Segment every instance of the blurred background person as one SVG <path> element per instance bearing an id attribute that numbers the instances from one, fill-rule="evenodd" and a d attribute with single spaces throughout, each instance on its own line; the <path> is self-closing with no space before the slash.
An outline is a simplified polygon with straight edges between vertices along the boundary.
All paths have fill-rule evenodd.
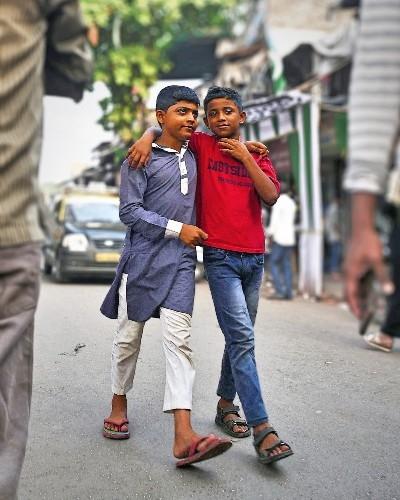
<path id="1" fill-rule="evenodd" d="M 349 121 L 349 161 L 345 181 L 345 188 L 351 192 L 351 239 L 346 254 L 346 292 L 351 309 L 358 318 L 363 319 L 363 307 L 360 294 L 362 278 L 368 270 L 372 270 L 383 286 L 384 292 L 389 293 L 386 319 L 379 333 L 369 334 L 364 337 L 368 344 L 385 351 L 392 350 L 394 337 L 400 337 L 400 198 L 393 197 L 391 201 L 396 204 L 391 241 L 391 257 L 393 285 L 388 280 L 383 259 L 382 244 L 375 227 L 375 217 L 379 199 L 387 190 L 386 183 L 390 167 L 393 166 L 393 153 L 399 140 L 400 116 L 400 1 L 386 0 L 362 0 L 360 30 L 355 53 L 350 94 Z M 399 191 L 399 165 L 396 165 L 397 179 L 392 177 Z"/>
<path id="2" fill-rule="evenodd" d="M 289 193 L 287 184 L 281 182 L 281 193 L 276 203 L 272 208 L 270 222 L 267 232 L 272 241 L 270 257 L 269 255 L 270 270 L 275 291 L 275 293 L 269 296 L 270 299 L 285 300 L 291 300 L 293 296 L 292 283 L 292 263 L 293 251 L 296 241 L 295 237 L 296 233 L 295 226 L 297 205 Z"/>
<path id="3" fill-rule="evenodd" d="M 342 255 L 342 241 L 340 227 L 340 213 L 339 200 L 336 196 L 329 204 L 326 210 L 325 221 L 325 231 L 327 246 L 327 262 L 326 271 L 331 274 L 332 278 L 339 279 L 339 275 L 341 267 Z"/>
<path id="4" fill-rule="evenodd" d="M 32 366 L 34 317 L 39 291 L 42 230 L 41 232 L 38 184 L 38 169 L 41 145 L 43 88 L 45 80 L 47 93 L 72 97 L 76 100 L 80 99 L 91 70 L 91 63 L 77 1 L 0 0 L 0 44 L 1 48 L 0 67 L 0 178 L 0 500 L 11 500 L 15 498 L 26 446 L 32 386 Z"/>

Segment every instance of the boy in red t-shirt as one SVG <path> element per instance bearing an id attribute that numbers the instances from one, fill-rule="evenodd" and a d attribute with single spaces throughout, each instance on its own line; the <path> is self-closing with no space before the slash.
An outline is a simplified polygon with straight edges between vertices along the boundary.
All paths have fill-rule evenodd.
<path id="1" fill-rule="evenodd" d="M 245 437 L 250 435 L 250 427 L 253 427 L 254 445 L 260 461 L 267 464 L 289 456 L 293 453 L 289 445 L 279 439 L 278 435 L 269 422 L 261 391 L 254 353 L 254 327 L 263 272 L 264 249 L 264 236 L 261 219 L 261 200 L 268 205 L 274 204 L 279 195 L 279 183 L 274 169 L 269 159 L 250 153 L 244 143 L 239 141 L 240 127 L 246 120 L 240 96 L 235 90 L 221 87 L 211 87 L 204 101 L 205 123 L 213 134 L 193 133 L 188 145 L 197 158 L 198 178 L 196 199 L 197 207 L 197 223 L 209 236 L 204 243 L 204 262 L 219 324 L 225 338 L 225 347 L 217 393 L 220 398 L 217 407 L 216 423 L 228 434 L 235 437 Z M 149 154 L 151 142 L 157 134 L 156 129 L 151 129 L 130 149 L 130 161 L 138 165 L 145 163 Z M 232 403 L 237 393 L 239 397 L 248 422 L 240 418 L 239 408 Z"/>

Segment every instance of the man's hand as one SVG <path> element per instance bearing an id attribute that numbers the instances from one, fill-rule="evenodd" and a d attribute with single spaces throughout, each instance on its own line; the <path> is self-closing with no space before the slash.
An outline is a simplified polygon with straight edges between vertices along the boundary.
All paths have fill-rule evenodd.
<path id="1" fill-rule="evenodd" d="M 345 264 L 345 291 L 347 300 L 352 311 L 356 317 L 360 318 L 362 313 L 361 300 L 360 281 L 367 271 L 371 270 L 379 281 L 385 294 L 392 293 L 393 285 L 389 279 L 387 273 L 383 260 L 383 256 L 382 245 L 374 225 L 377 198 L 375 194 L 360 192 L 351 194 L 351 214 L 352 236 L 346 253 Z"/>
<path id="2" fill-rule="evenodd" d="M 151 150 L 153 139 L 150 135 L 145 134 L 129 148 L 127 157 L 129 165 L 134 168 L 144 168 L 147 164 L 151 156 Z"/>
<path id="3" fill-rule="evenodd" d="M 191 225 L 183 224 L 181 231 L 179 235 L 180 240 L 186 245 L 194 248 L 198 245 L 201 245 L 203 241 L 207 239 L 208 235 L 202 230 L 196 226 Z"/>
<path id="4" fill-rule="evenodd" d="M 237 160 L 243 163 L 251 156 L 245 144 L 235 139 L 222 138 L 218 142 L 219 147 L 222 152 L 231 156 Z"/>
<path id="5" fill-rule="evenodd" d="M 268 156 L 269 152 L 268 147 L 267 149 L 266 145 L 261 142 L 255 141 L 246 141 L 244 143 L 250 153 L 254 153 L 259 155 L 262 159 Z"/>
<path id="6" fill-rule="evenodd" d="M 388 277 L 383 258 L 382 244 L 376 231 L 372 229 L 358 231 L 351 239 L 347 252 L 345 262 L 345 288 L 347 300 L 354 315 L 359 319 L 362 313 L 361 300 L 360 280 L 368 270 L 372 270 L 381 284 L 383 291 L 387 294 L 391 292 L 393 286 Z"/>

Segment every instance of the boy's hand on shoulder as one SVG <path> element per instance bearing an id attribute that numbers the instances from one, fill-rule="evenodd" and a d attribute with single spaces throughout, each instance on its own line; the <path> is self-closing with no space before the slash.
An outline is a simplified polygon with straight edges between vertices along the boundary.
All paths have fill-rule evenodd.
<path id="1" fill-rule="evenodd" d="M 127 157 L 129 165 L 133 168 L 138 168 L 136 169 L 144 168 L 148 163 L 150 159 L 151 154 L 151 150 L 152 140 L 148 137 L 144 136 L 137 141 L 129 148 Z"/>
<path id="2" fill-rule="evenodd" d="M 261 142 L 255 141 L 246 141 L 244 143 L 250 153 L 259 154 L 261 158 L 264 158 L 268 156 L 269 152 L 269 151 L 266 145 Z"/>
<path id="3" fill-rule="evenodd" d="M 235 139 L 222 138 L 218 142 L 219 147 L 222 152 L 231 156 L 237 160 L 243 162 L 251 156 L 245 144 Z"/>
<path id="4" fill-rule="evenodd" d="M 203 241 L 208 238 L 208 234 L 196 226 L 193 225 L 183 224 L 181 231 L 179 235 L 180 240 L 186 245 L 194 248 L 198 245 L 201 245 Z"/>

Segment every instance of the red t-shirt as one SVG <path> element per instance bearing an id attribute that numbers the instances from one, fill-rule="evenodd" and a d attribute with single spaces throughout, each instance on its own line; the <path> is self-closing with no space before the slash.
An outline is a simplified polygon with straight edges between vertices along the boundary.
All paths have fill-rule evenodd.
<path id="1" fill-rule="evenodd" d="M 188 145 L 196 156 L 198 168 L 197 198 L 197 225 L 208 234 L 208 238 L 203 245 L 245 253 L 265 253 L 264 233 L 261 218 L 261 201 L 255 189 L 254 184 L 243 164 L 228 155 L 221 152 L 218 146 L 216 137 L 199 132 L 193 134 Z M 272 181 L 279 191 L 280 185 L 274 168 L 268 158 L 258 158 L 258 154 L 252 156 L 262 170 Z"/>

